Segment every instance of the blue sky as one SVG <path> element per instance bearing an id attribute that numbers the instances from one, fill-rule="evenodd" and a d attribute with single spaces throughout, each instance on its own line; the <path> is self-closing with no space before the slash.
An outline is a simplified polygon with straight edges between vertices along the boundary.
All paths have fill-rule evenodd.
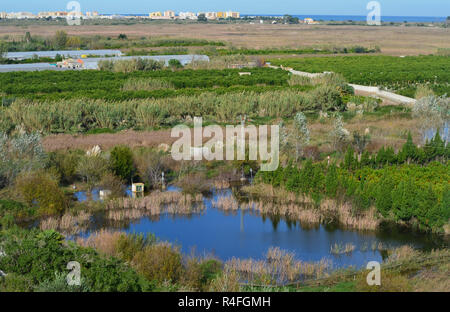
<path id="1" fill-rule="evenodd" d="M 235 10 L 245 14 L 288 14 L 341 15 L 367 15 L 366 6 L 369 0 L 269 0 L 228 0 L 224 1 L 210 0 L 168 0 L 160 1 L 138 0 L 77 0 L 81 3 L 82 12 L 96 10 L 102 13 L 147 13 L 151 11 L 158 11 L 171 9 L 177 12 L 182 11 L 212 11 Z M 381 5 L 382 15 L 391 16 L 450 16 L 450 0 L 378 0 Z M 65 10 L 68 0 L 0 0 L 0 11 L 29 11 L 36 13 L 40 11 L 59 10 Z"/>

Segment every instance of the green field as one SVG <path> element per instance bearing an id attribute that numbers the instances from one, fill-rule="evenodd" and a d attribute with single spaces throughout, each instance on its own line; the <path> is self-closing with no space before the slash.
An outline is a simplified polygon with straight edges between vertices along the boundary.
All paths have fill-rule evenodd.
<path id="1" fill-rule="evenodd" d="M 263 91 L 268 88 L 288 87 L 288 73 L 284 71 L 263 68 L 241 70 L 235 69 L 213 70 L 187 70 L 175 71 L 167 70 L 125 73 L 117 73 L 104 71 L 26 72 L 0 73 L 0 93 L 7 97 L 15 97 L 44 100 L 54 100 L 74 98 L 85 98 L 114 100 L 123 100 L 141 98 L 158 98 L 182 95 L 194 95 L 204 92 L 213 91 L 219 93 L 238 91 Z M 121 91 L 122 87 L 130 79 L 155 79 L 170 83 L 174 87 L 155 90 Z M 251 75 L 240 76 L 238 71 L 250 71 Z"/>
<path id="2" fill-rule="evenodd" d="M 274 65 L 281 65 L 293 68 L 297 70 L 316 73 L 327 71 L 331 71 L 342 74 L 349 82 L 364 85 L 379 86 L 391 89 L 401 94 L 413 97 L 417 84 L 429 84 L 436 93 L 440 95 L 450 93 L 450 58 L 446 56 L 410 56 L 402 58 L 391 56 L 337 56 L 335 57 L 295 58 L 283 59 L 278 59 L 268 60 Z"/>

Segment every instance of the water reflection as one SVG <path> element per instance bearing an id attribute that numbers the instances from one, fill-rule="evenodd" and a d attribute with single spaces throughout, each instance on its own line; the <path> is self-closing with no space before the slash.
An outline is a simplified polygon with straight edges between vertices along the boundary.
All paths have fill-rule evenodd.
<path id="1" fill-rule="evenodd" d="M 99 213 L 93 216 L 90 229 L 80 235 L 85 237 L 98 230 L 105 229 L 121 230 L 130 233 L 152 233 L 164 240 L 181 245 L 183 252 L 188 253 L 194 248 L 201 253 L 213 253 L 224 261 L 233 257 L 262 259 L 269 247 L 276 246 L 295 253 L 297 258 L 304 261 L 319 261 L 323 258 L 331 259 L 335 267 L 364 266 L 370 261 L 382 261 L 386 256 L 385 249 L 406 244 L 419 248 L 429 249 L 437 246 L 442 243 L 434 237 L 400 229 L 385 223 L 380 231 L 354 231 L 341 228 L 335 224 L 322 224 L 303 222 L 290 219 L 278 214 L 267 214 L 249 209 L 235 209 L 225 210 L 217 208 L 215 204 L 222 199 L 234 199 L 232 189 L 218 190 L 213 189 L 210 195 L 203 197 L 204 210 L 182 215 L 165 213 L 156 215 L 146 215 L 144 210 L 134 218 L 115 220 L 108 219 L 107 214 Z M 331 246 L 352 244 L 354 249 L 351 253 L 333 254 L 330 250 Z M 166 192 L 180 192 L 179 188 L 168 186 Z M 94 192 L 91 198 L 96 198 Z"/>

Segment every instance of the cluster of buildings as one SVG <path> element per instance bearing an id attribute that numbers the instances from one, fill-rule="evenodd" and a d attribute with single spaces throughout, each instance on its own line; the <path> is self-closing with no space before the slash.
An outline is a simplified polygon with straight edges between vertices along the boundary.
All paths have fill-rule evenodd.
<path id="1" fill-rule="evenodd" d="M 0 19 L 46 19 L 50 18 L 54 19 L 59 18 L 75 17 L 92 18 L 98 18 L 100 17 L 99 13 L 95 11 L 93 12 L 87 12 L 84 14 L 81 12 L 77 12 L 55 11 L 48 12 L 39 12 L 38 14 L 34 14 L 30 12 L 14 12 L 8 13 L 4 12 L 0 12 Z"/>
<path id="2" fill-rule="evenodd" d="M 174 11 L 170 10 L 162 12 L 159 11 L 150 13 L 149 16 L 150 19 L 186 19 L 197 20 L 200 15 L 204 15 L 208 20 L 223 19 L 231 18 L 240 19 L 240 13 L 232 11 L 218 12 L 201 12 L 197 13 L 189 12 L 180 12 L 177 16 Z"/>
<path id="3" fill-rule="evenodd" d="M 173 10 L 169 10 L 162 12 L 159 11 L 150 13 L 149 15 L 100 15 L 97 11 L 83 13 L 79 12 L 53 11 L 55 12 L 39 12 L 37 15 L 29 12 L 14 12 L 8 13 L 4 12 L 0 12 L 0 19 L 46 19 L 50 18 L 52 19 L 74 17 L 86 19 L 92 19 L 101 18 L 105 19 L 128 18 L 137 18 L 141 19 L 145 18 L 150 19 L 186 19 L 197 20 L 199 15 L 203 14 L 206 18 L 211 20 L 233 18 L 240 19 L 240 13 L 232 11 L 218 12 L 201 12 L 197 13 L 189 12 L 181 12 L 177 15 Z"/>

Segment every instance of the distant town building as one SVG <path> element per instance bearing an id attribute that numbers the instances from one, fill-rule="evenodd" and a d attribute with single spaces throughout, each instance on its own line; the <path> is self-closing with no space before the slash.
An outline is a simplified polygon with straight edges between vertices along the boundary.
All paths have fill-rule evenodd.
<path id="1" fill-rule="evenodd" d="M 304 21 L 305 24 L 316 24 L 318 23 L 311 18 L 305 18 Z"/>
<path id="2" fill-rule="evenodd" d="M 164 17 L 167 18 L 174 18 L 175 16 L 175 12 L 171 10 L 168 10 L 164 12 Z"/>
<path id="3" fill-rule="evenodd" d="M 2 19 L 6 19 L 8 14 L 5 12 L 0 12 L 0 18 Z"/>
<path id="4" fill-rule="evenodd" d="M 179 18 L 182 19 L 187 19 L 196 20 L 197 18 L 196 14 L 192 12 L 180 12 L 179 14 Z"/>
<path id="5" fill-rule="evenodd" d="M 240 14 L 239 12 L 227 11 L 229 12 L 225 12 L 225 18 L 234 18 L 238 19 L 240 18 Z"/>
<path id="6" fill-rule="evenodd" d="M 157 11 L 158 12 L 151 12 L 149 15 L 150 18 L 154 19 L 161 18 L 163 16 L 161 12 Z"/>
<path id="7" fill-rule="evenodd" d="M 215 12 L 208 12 L 204 13 L 206 18 L 209 19 L 213 20 L 217 18 L 217 13 Z"/>
<path id="8" fill-rule="evenodd" d="M 14 13 L 9 13 L 7 16 L 7 18 L 18 19 L 32 19 L 37 18 L 37 16 L 29 12 L 12 12 Z"/>

